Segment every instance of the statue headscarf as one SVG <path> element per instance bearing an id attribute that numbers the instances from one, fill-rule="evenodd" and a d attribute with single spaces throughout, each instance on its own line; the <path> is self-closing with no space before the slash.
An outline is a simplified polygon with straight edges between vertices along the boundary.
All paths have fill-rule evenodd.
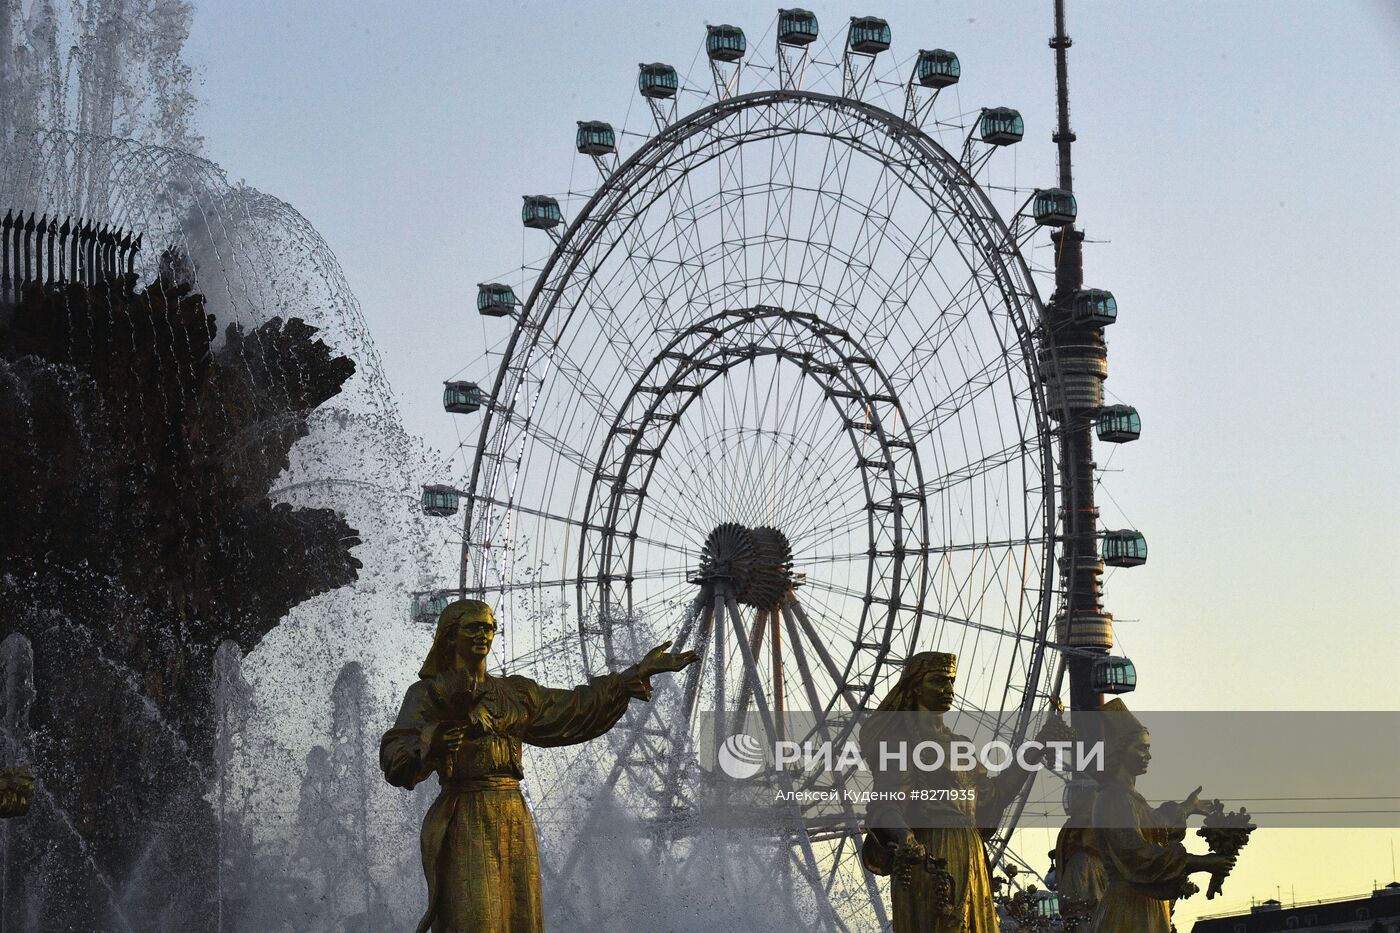
<path id="1" fill-rule="evenodd" d="M 944 673 L 951 677 L 956 677 L 957 658 L 955 654 L 933 651 L 915 653 L 906 660 L 902 674 L 895 685 L 876 708 L 882 712 L 913 710 L 917 693 L 925 676 L 932 672 Z"/>
<path id="2" fill-rule="evenodd" d="M 442 610 L 439 616 L 432 646 L 419 672 L 420 679 L 430 679 L 455 669 L 455 647 L 448 635 L 453 627 L 461 622 L 486 620 L 495 624 L 494 612 L 488 603 L 473 599 L 459 599 L 452 602 Z"/>
<path id="3" fill-rule="evenodd" d="M 1148 731 L 1143 725 L 1131 712 L 1121 698 L 1115 698 L 1103 705 L 1100 717 L 1106 757 L 1109 761 L 1116 760 L 1133 740 Z"/>
<path id="4" fill-rule="evenodd" d="M 881 716 L 882 713 L 913 712 L 922 681 L 930 673 L 944 673 L 951 677 L 956 675 L 956 654 L 930 651 L 917 653 L 907 658 L 900 677 L 894 686 L 863 723 L 859 742 L 863 753 L 869 760 L 873 760 L 880 743 L 901 730 L 907 730 L 908 725 L 900 716 Z"/>

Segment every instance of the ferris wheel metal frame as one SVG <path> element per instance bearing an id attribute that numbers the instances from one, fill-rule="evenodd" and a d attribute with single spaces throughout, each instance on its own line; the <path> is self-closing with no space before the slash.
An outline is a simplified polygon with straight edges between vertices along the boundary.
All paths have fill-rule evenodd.
<path id="1" fill-rule="evenodd" d="M 1080 422 L 1062 395 L 1047 401 L 1046 385 L 1057 381 L 1058 354 L 1023 246 L 1035 230 L 1023 203 L 1007 224 L 976 176 L 996 147 L 979 147 L 969 129 L 958 158 L 922 129 L 933 100 L 908 81 L 899 114 L 861 97 L 871 82 L 875 55 L 842 54 L 840 95 L 800 87 L 813 59 L 808 49 L 776 44 L 777 87 L 738 94 L 742 65 L 710 61 L 715 100 L 682 116 L 673 97 L 647 98 L 657 129 L 630 157 L 589 151 L 603 182 L 561 232 L 546 226 L 554 247 L 519 310 L 484 410 L 465 495 L 459 593 L 486 594 L 549 586 L 572 587 L 578 625 L 569 636 L 590 676 L 613 669 L 636 651 L 634 585 L 649 573 L 638 550 L 652 544 L 638 524 L 658 460 L 695 399 L 737 367 L 768 357 L 795 367 L 837 410 L 858 467 L 869 558 L 861 605 L 849 652 L 838 658 L 806 613 L 797 592 L 807 581 L 772 556 L 772 529 L 716 526 L 687 582 L 699 588 L 677 619 L 674 650 L 697 649 L 716 663 L 692 667 L 668 704 L 653 701 L 612 741 L 617 758 L 603 786 L 654 784 L 671 812 L 688 807 L 686 761 L 674 751 L 697 706 L 701 673 L 723 665 L 729 637 L 742 664 L 739 704 L 728 706 L 722 669 L 709 696 L 728 714 L 756 706 L 770 735 L 784 706 L 779 644 L 796 653 L 800 684 L 825 736 L 847 734 L 854 720 L 845 714 L 867 707 L 902 656 L 916 650 L 924 621 L 977 628 L 979 623 L 930 606 L 929 557 L 989 542 L 937 543 L 930 533 L 929 476 L 946 485 L 959 482 L 959 472 L 927 470 L 894 381 L 861 334 L 808 310 L 745 301 L 746 284 L 709 303 L 711 312 L 664 331 L 671 338 L 642 366 L 618 404 L 599 389 L 589 403 L 614 414 L 595 453 L 570 451 L 589 475 L 582 513 L 570 516 L 518 500 L 517 482 L 529 442 L 563 451 L 566 441 L 543 432 L 537 408 L 545 380 L 562 377 L 584 396 L 596 391 L 594 381 L 561 343 L 578 309 L 609 308 L 597 255 L 638 248 L 638 219 L 653 209 L 678 209 L 678 190 L 699 167 L 717 162 L 722 218 L 724 179 L 737 177 L 733 162 L 741 146 L 801 135 L 823 137 L 871 160 L 945 224 L 943 230 L 980 293 L 970 303 L 1002 316 L 1000 361 L 1019 368 L 1027 415 L 1020 441 L 963 466 L 963 474 L 987 464 L 1030 463 L 1039 499 L 1039 533 L 997 544 L 1037 547 L 1041 581 L 1030 624 L 1008 635 L 1029 658 L 1018 698 L 1009 682 L 1002 700 L 1015 699 L 1010 740 L 1023 739 L 1035 710 L 1050 694 L 1050 626 L 1063 596 L 1053 567 L 1075 559 L 1076 543 L 1060 533 L 1056 449 L 1066 425 Z M 859 846 L 860 817 L 847 805 L 839 819 L 794 825 L 792 867 L 812 883 L 823 926 L 848 929 L 830 898 L 812 842 L 838 842 L 831 873 Z M 557 523 L 577 536 L 572 573 L 559 579 L 511 579 L 512 522 L 519 514 Z M 714 570 L 759 540 L 770 542 L 767 570 L 781 579 L 760 598 L 746 595 L 753 570 Z M 955 405 L 994 387 L 1000 372 L 983 368 L 944 401 Z M 1017 801 L 992 846 L 993 860 L 1001 857 L 1030 788 Z M 880 885 L 861 872 L 877 921 L 887 924 Z M 766 636 L 774 662 L 766 693 L 759 657 Z M 568 877 L 581 861 L 576 849 L 551 870 Z M 815 669 L 835 688 L 823 697 L 813 691 Z M 857 242 L 841 260 L 850 263 L 863 246 Z M 827 299 L 824 283 L 805 283 Z"/>

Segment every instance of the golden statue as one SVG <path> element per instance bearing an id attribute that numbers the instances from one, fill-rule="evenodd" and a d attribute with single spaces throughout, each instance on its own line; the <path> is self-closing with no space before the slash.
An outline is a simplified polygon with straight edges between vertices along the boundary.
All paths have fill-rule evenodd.
<path id="1" fill-rule="evenodd" d="M 894 933 L 988 933 L 999 929 L 983 834 L 978 826 L 993 826 L 1023 785 L 1028 773 L 1015 765 L 993 776 L 979 765 L 975 770 L 949 770 L 946 765 L 936 770 L 875 771 L 877 791 L 920 792 L 921 803 L 873 803 L 867 813 L 868 831 L 862 849 L 862 863 L 874 874 L 894 876 L 891 893 Z M 879 705 L 877 712 L 926 711 L 932 739 L 947 748 L 953 741 L 968 741 L 945 726 L 942 716 L 950 710 L 955 695 L 956 655 L 938 652 L 921 652 L 909 657 L 899 681 Z M 873 765 L 879 758 L 879 745 L 894 724 L 883 727 L 876 716 L 861 730 L 862 755 Z M 1053 716 L 1039 737 L 1043 741 L 1060 738 L 1069 730 L 1062 720 Z"/>
<path id="2" fill-rule="evenodd" d="M 28 812 L 34 787 L 34 774 L 28 765 L 0 770 L 0 818 L 6 818 L 23 816 Z"/>
<path id="3" fill-rule="evenodd" d="M 1066 790 L 1066 808 L 1068 820 L 1058 833 L 1055 850 L 1051 854 L 1056 862 L 1056 890 L 1059 896 L 1060 912 L 1067 930 L 1090 921 L 1107 884 L 1107 879 L 1092 826 L 1092 811 L 1096 790 L 1093 781 L 1071 781 Z"/>
<path id="4" fill-rule="evenodd" d="M 1093 826 L 1108 882 L 1089 927 L 1095 933 L 1170 933 L 1172 901 L 1197 890 L 1187 879 L 1190 873 L 1207 872 L 1222 877 L 1232 869 L 1236 860 L 1233 854 L 1191 854 L 1181 845 L 1189 816 L 1214 813 L 1212 806 L 1198 801 L 1200 787 L 1181 803 L 1166 802 L 1154 810 L 1135 789 L 1136 778 L 1145 773 L 1151 760 L 1149 733 L 1119 698 L 1104 705 L 1102 718 L 1105 747 L 1105 773 L 1093 806 Z"/>
<path id="5" fill-rule="evenodd" d="M 428 889 L 428 908 L 416 931 L 426 933 L 542 933 L 543 921 L 537 843 L 533 822 L 521 794 L 522 743 L 550 747 L 582 743 L 604 734 L 621 718 L 632 698 L 650 699 L 652 675 L 680 670 L 699 659 L 695 652 L 669 653 L 669 641 L 650 651 L 642 661 L 623 672 L 595 678 L 588 684 L 568 690 L 546 688 L 523 676 L 488 676 L 485 663 L 496 631 L 495 616 L 487 603 L 464 599 L 453 602 L 440 614 L 434 641 L 415 683 L 408 688 L 394 727 L 385 734 L 380 745 L 380 765 L 390 784 L 410 789 L 436 771 L 442 789 L 423 822 L 420 850 Z"/>

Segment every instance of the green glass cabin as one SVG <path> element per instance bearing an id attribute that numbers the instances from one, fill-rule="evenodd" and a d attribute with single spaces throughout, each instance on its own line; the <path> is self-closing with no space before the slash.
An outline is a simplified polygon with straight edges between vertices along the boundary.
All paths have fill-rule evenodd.
<path id="1" fill-rule="evenodd" d="M 777 40 L 779 44 L 791 46 L 807 46 L 818 38 L 818 21 L 814 12 L 794 7 L 793 9 L 780 9 L 778 15 Z"/>
<path id="2" fill-rule="evenodd" d="M 707 27 L 706 52 L 709 60 L 731 63 L 742 59 L 746 51 L 746 38 L 743 30 L 738 27 L 726 24 Z"/>
<path id="3" fill-rule="evenodd" d="M 562 213 L 556 199 L 548 196 L 536 195 L 538 196 L 524 196 L 524 203 L 522 209 L 522 221 L 525 227 L 536 229 L 550 229 L 562 223 Z"/>
<path id="4" fill-rule="evenodd" d="M 478 296 L 477 300 L 478 310 L 483 316 L 498 317 L 511 316 L 519 304 L 511 286 L 500 283 L 478 283 Z M 532 226 L 527 221 L 526 226 Z"/>
<path id="5" fill-rule="evenodd" d="M 411 620 L 416 623 L 435 626 L 441 614 L 455 598 L 455 591 L 440 591 L 414 593 L 412 597 L 410 611 Z"/>
<path id="6" fill-rule="evenodd" d="M 916 63 L 915 79 L 922 86 L 938 89 L 957 83 L 960 78 L 960 61 L 954 52 L 942 49 L 920 50 Z"/>
<path id="7" fill-rule="evenodd" d="M 1134 407 L 1127 405 L 1110 405 L 1101 409 L 1096 420 L 1096 433 L 1099 440 L 1112 443 L 1121 443 L 1130 442 L 1139 438 L 1141 434 L 1141 420 L 1138 412 Z"/>
<path id="8" fill-rule="evenodd" d="M 422 487 L 421 504 L 424 514 L 436 517 L 446 517 L 454 514 L 458 511 L 460 495 L 455 488 L 441 485 L 426 485 Z"/>
<path id="9" fill-rule="evenodd" d="M 451 413 L 469 414 L 477 411 L 484 402 L 484 394 L 479 386 L 475 383 L 463 381 L 449 381 L 444 383 L 443 407 L 446 412 Z"/>
<path id="10" fill-rule="evenodd" d="M 598 156 L 616 152 L 616 135 L 612 125 L 601 121 L 579 121 L 577 125 L 576 140 L 576 148 L 579 153 L 591 156 Z"/>
<path id="11" fill-rule="evenodd" d="M 848 33 L 848 48 L 853 52 L 872 55 L 888 50 L 892 39 L 890 27 L 883 18 L 869 17 L 851 17 Z"/>
<path id="12" fill-rule="evenodd" d="M 1036 223 L 1043 226 L 1063 226 L 1073 223 L 1077 215 L 1077 202 L 1071 191 L 1057 188 L 1037 189 L 1033 199 L 1033 215 Z"/>
<path id="13" fill-rule="evenodd" d="M 999 107 L 983 110 L 979 127 L 981 139 L 988 144 L 999 146 L 1011 145 L 1020 141 L 1024 135 L 1024 122 L 1019 112 L 1011 108 Z"/>
<path id="14" fill-rule="evenodd" d="M 1072 308 L 1072 319 L 1075 324 L 1099 327 L 1105 327 L 1113 323 L 1117 316 L 1117 305 L 1113 294 L 1106 289 L 1080 289 L 1075 295 Z"/>
<path id="15" fill-rule="evenodd" d="M 1117 567 L 1128 567 L 1139 566 L 1146 563 L 1148 551 L 1145 537 L 1139 532 L 1134 530 L 1106 531 L 1103 540 L 1102 558 L 1106 565 Z"/>
<path id="16" fill-rule="evenodd" d="M 1092 669 L 1092 686 L 1098 693 L 1117 694 L 1132 692 L 1137 684 L 1137 677 L 1134 665 L 1129 659 L 1118 657 L 1107 657 L 1096 660 Z"/>
<path id="17" fill-rule="evenodd" d="M 639 73 L 638 84 L 640 92 L 643 96 L 652 99 L 669 99 L 674 97 L 677 92 L 679 84 L 677 72 L 672 66 L 662 63 L 639 64 Z"/>

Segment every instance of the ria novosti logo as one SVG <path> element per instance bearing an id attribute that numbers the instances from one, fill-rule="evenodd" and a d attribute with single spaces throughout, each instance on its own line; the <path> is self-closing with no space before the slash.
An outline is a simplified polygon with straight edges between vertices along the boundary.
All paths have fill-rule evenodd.
<path id="1" fill-rule="evenodd" d="M 716 761 L 723 772 L 731 778 L 742 780 L 754 777 L 766 765 L 762 745 L 758 739 L 746 733 L 736 733 L 725 740 L 716 753 Z"/>
<path id="2" fill-rule="evenodd" d="M 1105 753 L 1103 742 L 1063 741 L 1024 741 L 1015 746 L 998 739 L 979 744 L 964 739 L 949 741 L 879 741 L 873 771 L 970 771 L 980 769 L 995 774 L 1014 766 L 1026 771 L 1102 772 Z M 872 766 L 854 739 L 837 748 L 831 742 L 805 743 L 775 740 L 772 759 L 778 772 L 792 767 L 805 771 L 872 771 Z M 743 732 L 730 735 L 716 750 L 716 763 L 727 776 L 740 780 L 752 778 L 767 767 L 766 749 L 758 738 Z"/>

